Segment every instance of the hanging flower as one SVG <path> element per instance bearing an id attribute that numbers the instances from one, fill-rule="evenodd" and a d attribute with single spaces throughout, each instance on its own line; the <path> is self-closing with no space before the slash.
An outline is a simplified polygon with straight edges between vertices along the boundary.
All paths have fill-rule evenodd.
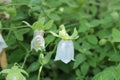
<path id="1" fill-rule="evenodd" d="M 0 35 L 0 53 L 1 53 L 3 49 L 7 47 L 7 45 L 4 40 L 1 34 Z"/>
<path id="2" fill-rule="evenodd" d="M 55 33 L 51 31 L 49 32 L 51 33 L 55 36 L 63 39 L 59 42 L 59 43 L 57 47 L 57 52 L 55 57 L 55 61 L 60 60 L 67 64 L 68 63 L 72 60 L 74 60 L 74 48 L 73 41 L 71 40 L 76 39 L 80 36 L 78 36 L 78 32 L 77 32 L 75 27 L 73 34 L 70 36 L 68 34 L 65 29 L 65 26 L 63 25 L 60 26 L 61 30 L 60 32 L 59 30 L 59 35 L 58 35 Z"/>
<path id="3" fill-rule="evenodd" d="M 0 74 L 7 74 L 6 79 L 7 80 L 26 80 L 26 77 L 25 76 L 29 77 L 27 76 L 29 76 L 27 72 L 24 70 L 20 68 L 19 69 L 19 65 L 18 67 L 15 63 L 14 66 L 10 69 L 5 69 L 0 72 Z M 23 74 L 24 74 L 24 75 L 23 76 Z"/>
<path id="4" fill-rule="evenodd" d="M 31 42 L 31 50 L 34 49 L 35 49 L 36 53 L 37 52 L 40 50 L 44 50 L 45 48 L 45 43 L 43 35 L 44 37 L 44 31 L 42 30 L 35 30 L 34 32 L 34 36 Z"/>
<path id="5" fill-rule="evenodd" d="M 57 52 L 55 57 L 55 61 L 60 60 L 64 62 L 65 63 L 67 63 L 71 61 L 72 60 L 74 60 L 74 48 L 72 40 L 61 40 L 58 45 L 57 50 Z"/>
<path id="6" fill-rule="evenodd" d="M 35 23 L 34 21 L 33 25 L 31 25 L 28 23 L 24 21 L 24 23 L 30 27 L 34 30 L 34 36 L 31 42 L 31 50 L 34 49 L 35 49 L 36 53 L 37 52 L 40 50 L 45 50 L 45 44 L 44 35 L 44 31 L 50 29 L 53 23 L 53 20 L 49 20 L 46 24 L 45 22 L 45 18 L 43 17 L 39 18 Z"/>

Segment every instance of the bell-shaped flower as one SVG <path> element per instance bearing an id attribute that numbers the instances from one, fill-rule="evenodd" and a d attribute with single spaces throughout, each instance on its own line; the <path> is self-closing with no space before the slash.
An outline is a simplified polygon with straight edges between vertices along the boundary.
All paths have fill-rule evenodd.
<path id="1" fill-rule="evenodd" d="M 56 62 L 58 60 L 64 61 L 62 62 L 67 63 L 71 61 L 72 60 L 74 60 L 74 50 L 73 41 L 71 40 L 61 40 L 58 45 L 57 50 L 57 52 L 55 58 Z"/>
<path id="2" fill-rule="evenodd" d="M 14 66 L 10 69 L 3 69 L 0 73 L 1 74 L 7 74 L 6 79 L 7 80 L 26 80 L 26 77 L 25 76 L 29 77 L 27 76 L 29 76 L 27 72 L 19 67 L 19 66 L 16 65 L 18 64 L 14 64 Z"/>
<path id="3" fill-rule="evenodd" d="M 60 26 L 61 30 L 60 32 L 59 30 L 59 35 L 58 35 L 55 33 L 51 31 L 49 32 L 51 33 L 55 36 L 63 39 L 59 42 L 59 43 L 57 47 L 57 52 L 55 57 L 55 61 L 60 60 L 67 64 L 68 63 L 72 60 L 74 60 L 74 48 L 73 41 L 71 40 L 76 39 L 80 36 L 78 36 L 78 32 L 77 32 L 75 27 L 73 34 L 70 36 L 68 35 L 65 29 L 64 25 L 62 25 Z"/>
<path id="4" fill-rule="evenodd" d="M 34 36 L 32 41 L 31 42 L 31 50 L 34 49 L 35 49 L 35 51 L 41 50 L 45 50 L 45 44 L 44 35 L 44 31 L 50 29 L 52 27 L 53 21 L 54 20 L 48 20 L 50 21 L 46 22 L 44 17 L 40 17 L 40 19 L 39 17 L 37 21 L 32 24 L 34 25 L 30 25 L 28 22 L 24 21 L 23 21 L 27 26 L 31 27 L 34 31 Z"/>
<path id="5" fill-rule="evenodd" d="M 35 30 L 34 33 L 33 40 L 32 38 L 31 45 L 31 51 L 33 49 L 37 52 L 40 50 L 44 50 L 45 48 L 45 44 L 44 35 L 44 31 L 42 30 Z"/>
<path id="6" fill-rule="evenodd" d="M 0 34 L 0 53 L 1 53 L 3 49 L 7 47 L 7 45 L 4 40 L 2 36 L 2 34 Z"/>

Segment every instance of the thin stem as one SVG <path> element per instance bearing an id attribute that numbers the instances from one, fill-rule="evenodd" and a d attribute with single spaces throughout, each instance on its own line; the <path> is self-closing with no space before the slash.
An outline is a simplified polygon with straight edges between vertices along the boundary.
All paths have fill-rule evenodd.
<path id="1" fill-rule="evenodd" d="M 115 53 L 117 53 L 117 51 L 113 42 L 111 40 L 111 43 Z"/>
<path id="2" fill-rule="evenodd" d="M 39 69 L 38 78 L 38 80 L 40 80 L 41 70 L 42 72 L 43 65 L 41 65 Z"/>
<path id="3" fill-rule="evenodd" d="M 13 30 L 10 30 L 7 35 L 6 41 L 7 40 L 8 40 L 12 31 Z"/>
<path id="4" fill-rule="evenodd" d="M 24 28 L 28 28 L 26 27 L 31 28 L 28 26 L 23 26 L 19 27 L 15 27 L 5 28 L 0 28 L 0 30 L 8 30 L 13 29 Z"/>
<path id="5" fill-rule="evenodd" d="M 29 55 L 29 53 L 27 53 L 25 57 L 21 68 L 23 68 Z"/>
<path id="6" fill-rule="evenodd" d="M 24 5 L 28 5 L 28 3 L 16 3 L 12 4 L 8 4 L 8 5 L 13 6 L 19 6 Z"/>

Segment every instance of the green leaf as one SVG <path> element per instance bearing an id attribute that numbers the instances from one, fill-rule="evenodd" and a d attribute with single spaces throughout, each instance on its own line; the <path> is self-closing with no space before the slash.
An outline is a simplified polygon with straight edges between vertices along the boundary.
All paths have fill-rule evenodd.
<path id="1" fill-rule="evenodd" d="M 86 75 L 89 69 L 89 67 L 88 62 L 87 64 L 86 62 L 82 64 L 81 67 L 81 73 L 84 75 Z"/>
<path id="2" fill-rule="evenodd" d="M 28 73 L 33 72 L 39 69 L 40 65 L 38 62 L 34 62 L 28 67 L 27 71 L 30 72 Z"/>
<path id="3" fill-rule="evenodd" d="M 41 19 L 40 17 L 38 21 L 43 25 L 44 25 L 45 21 L 45 17 L 41 17 Z"/>
<path id="4" fill-rule="evenodd" d="M 74 69 L 78 67 L 80 64 L 86 60 L 86 58 L 84 54 L 79 54 L 75 57 L 75 61 L 73 69 L 74 67 Z"/>
<path id="5" fill-rule="evenodd" d="M 45 37 L 46 45 L 46 46 L 51 43 L 55 40 L 55 37 L 51 35 L 47 35 L 46 39 Z"/>
<path id="6" fill-rule="evenodd" d="M 72 35 L 71 36 L 72 39 L 76 39 L 79 38 L 78 33 L 75 27 L 74 30 L 74 31 Z"/>
<path id="7" fill-rule="evenodd" d="M 1 71 L 0 74 L 7 74 L 12 70 L 8 69 L 5 69 Z"/>
<path id="8" fill-rule="evenodd" d="M 109 61 L 113 61 L 118 62 L 120 61 L 120 54 L 115 53 L 111 53 L 109 56 Z"/>
<path id="9" fill-rule="evenodd" d="M 48 31 L 54 36 L 58 37 L 60 36 L 55 33 L 51 31 Z"/>
<path id="10" fill-rule="evenodd" d="M 120 42 L 120 31 L 115 28 L 113 28 L 112 33 L 112 41 L 115 42 Z"/>
<path id="11" fill-rule="evenodd" d="M 22 50 L 21 48 L 13 51 L 11 52 L 13 53 L 8 56 L 8 62 L 10 63 L 14 63 L 19 61 L 23 58 L 25 54 L 24 50 Z"/>
<path id="12" fill-rule="evenodd" d="M 27 76 L 28 78 L 29 75 L 25 70 L 21 69 L 20 68 L 20 72 L 21 72 Z"/>
<path id="13" fill-rule="evenodd" d="M 44 26 L 44 30 L 50 29 L 52 27 L 53 21 L 54 20 L 51 20 L 47 22 Z"/>
<path id="14" fill-rule="evenodd" d="M 98 41 L 95 35 L 88 35 L 87 37 L 87 41 L 91 43 L 92 44 L 96 45 L 98 42 Z"/>
<path id="15" fill-rule="evenodd" d="M 99 20 L 92 20 L 94 21 L 90 22 L 90 27 L 95 27 L 99 26 L 100 22 Z"/>
<path id="16" fill-rule="evenodd" d="M 48 52 L 50 53 L 47 53 L 43 60 L 43 65 L 47 64 L 50 60 L 52 55 L 52 52 Z"/>
<path id="17" fill-rule="evenodd" d="M 29 32 L 29 30 L 31 29 L 28 28 L 24 29 L 14 30 L 14 32 L 15 36 L 18 40 L 23 41 L 23 35 L 28 32 Z"/>
<path id="18" fill-rule="evenodd" d="M 23 35 L 20 33 L 15 31 L 15 36 L 18 40 L 23 41 Z"/>
<path id="19" fill-rule="evenodd" d="M 32 29 L 35 30 L 43 30 L 43 25 L 41 21 L 39 20 L 37 21 L 32 25 Z"/>

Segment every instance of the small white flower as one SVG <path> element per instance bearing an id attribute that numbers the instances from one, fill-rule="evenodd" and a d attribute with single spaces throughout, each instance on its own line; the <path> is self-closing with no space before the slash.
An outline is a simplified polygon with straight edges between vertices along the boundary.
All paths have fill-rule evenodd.
<path id="1" fill-rule="evenodd" d="M 17 77 L 15 76 L 13 76 L 13 80 L 17 80 Z"/>
<path id="2" fill-rule="evenodd" d="M 73 41 L 71 40 L 61 40 L 58 45 L 57 50 L 56 56 L 55 57 L 55 61 L 60 60 L 67 64 L 68 63 L 72 60 L 74 60 L 74 48 Z"/>
<path id="3" fill-rule="evenodd" d="M 43 35 L 44 37 L 44 31 L 40 30 L 35 30 L 34 32 L 34 36 L 32 41 L 31 42 L 31 50 L 34 49 L 35 49 L 36 53 L 37 52 L 40 50 L 45 49 L 45 43 Z"/>
<path id="4" fill-rule="evenodd" d="M 7 45 L 4 40 L 1 34 L 0 35 L 0 53 L 1 53 L 3 49 L 7 47 Z"/>

